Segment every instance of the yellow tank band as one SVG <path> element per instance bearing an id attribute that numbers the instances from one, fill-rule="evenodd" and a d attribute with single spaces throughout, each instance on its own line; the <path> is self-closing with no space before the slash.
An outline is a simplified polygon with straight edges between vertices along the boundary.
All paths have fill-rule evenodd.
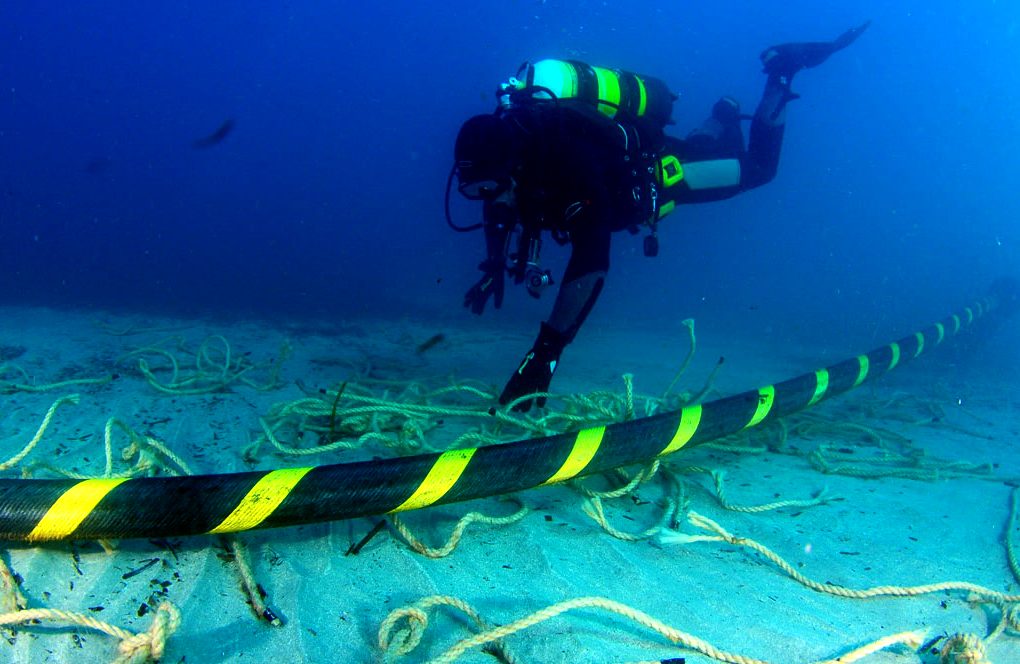
<path id="1" fill-rule="evenodd" d="M 610 117 L 615 117 L 619 109 L 621 98 L 620 82 L 616 73 L 610 70 L 599 67 L 592 67 L 593 71 L 595 72 L 598 84 L 598 92 L 599 110 Z M 608 102 L 604 104 L 601 102 Z"/>
<path id="2" fill-rule="evenodd" d="M 639 94 L 639 100 L 637 112 L 637 117 L 643 117 L 647 110 L 647 91 L 643 80 L 638 76 L 634 76 L 638 86 Z"/>

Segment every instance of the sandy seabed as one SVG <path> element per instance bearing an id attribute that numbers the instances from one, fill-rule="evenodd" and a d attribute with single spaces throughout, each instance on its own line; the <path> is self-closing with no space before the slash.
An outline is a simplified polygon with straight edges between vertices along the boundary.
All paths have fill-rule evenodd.
<path id="1" fill-rule="evenodd" d="M 165 662 L 370 662 L 383 660 L 377 633 L 390 612 L 435 594 L 460 597 L 492 625 L 504 625 L 559 602 L 596 595 L 633 608 L 730 653 L 782 664 L 831 659 L 888 634 L 925 629 L 927 637 L 968 633 L 985 639 L 1000 620 L 995 604 L 970 602 L 967 592 L 943 591 L 914 596 L 850 599 L 809 589 L 760 555 L 741 545 L 716 541 L 677 542 L 667 534 L 630 542 L 613 537 L 584 513 L 585 499 L 575 486 L 559 485 L 519 493 L 515 499 L 530 511 L 512 525 L 472 524 L 450 556 L 432 559 L 415 552 L 392 528 L 385 528 L 355 555 L 344 555 L 379 520 L 370 518 L 242 534 L 256 578 L 283 626 L 271 626 L 253 613 L 231 559 L 215 536 L 120 541 L 59 543 L 36 546 L 11 541 L 1 554 L 16 576 L 29 607 L 77 612 L 136 633 L 148 630 L 159 602 L 170 601 L 180 610 L 181 623 L 166 642 Z M 260 433 L 259 418 L 274 405 L 355 379 L 359 370 L 394 381 L 443 381 L 452 373 L 497 388 L 530 341 L 527 336 L 462 322 L 370 319 L 318 324 L 231 323 L 8 307 L 0 312 L 0 342 L 6 359 L 0 415 L 0 459 L 9 459 L 25 446 L 56 399 L 78 392 L 81 401 L 60 407 L 39 443 L 26 458 L 3 472 L 6 478 L 56 476 L 47 466 L 98 476 L 104 474 L 103 432 L 109 417 L 162 442 L 199 474 L 343 462 L 357 453 L 341 451 L 297 460 L 265 446 L 247 463 L 241 453 Z M 825 489 L 825 503 L 750 513 L 723 508 L 707 473 L 682 474 L 688 508 L 711 519 L 734 535 L 760 542 L 812 581 L 856 589 L 959 581 L 1006 593 L 1019 591 L 1007 557 L 1006 540 L 1020 537 L 1009 521 L 1016 478 L 1020 412 L 1015 386 L 960 368 L 960 357 L 942 349 L 857 390 L 822 403 L 810 411 L 824 423 L 849 422 L 878 430 L 934 463 L 964 462 L 976 470 L 917 479 L 823 473 L 810 463 L 806 451 L 827 444 L 850 458 L 873 458 L 877 448 L 866 432 L 800 435 L 792 424 L 790 438 L 772 451 L 730 451 L 716 446 L 682 450 L 665 464 L 675 470 L 691 466 L 724 472 L 727 500 L 745 506 L 810 499 Z M 714 661 L 631 620 L 599 608 L 581 608 L 550 618 L 507 637 L 502 643 L 522 662 Z M 677 332 L 598 330 L 581 336 L 565 357 L 554 388 L 561 391 L 622 390 L 621 373 L 631 372 L 637 393 L 662 393 L 687 349 Z M 729 358 L 713 393 L 722 396 L 788 378 L 870 349 L 853 347 L 838 357 L 813 357 L 811 349 L 778 348 L 737 338 L 701 338 L 695 362 L 682 381 L 683 390 L 698 390 L 719 354 Z M 136 353 L 140 348 L 196 349 L 216 334 L 228 341 L 232 352 L 259 366 L 249 374 L 253 382 L 280 379 L 270 391 L 239 383 L 208 394 L 170 395 L 153 388 L 137 366 L 143 355 L 156 376 L 168 377 L 166 357 Z M 118 657 L 118 640 L 93 630 L 45 622 L 4 630 L 0 659 L 15 662 L 106 662 Z M 424 541 L 439 546 L 468 511 L 505 517 L 519 506 L 495 498 L 407 513 L 402 518 Z M 661 521 L 667 485 L 653 479 L 625 498 L 604 501 L 606 518 L 618 530 L 638 534 Z M 416 650 L 393 661 L 430 661 L 478 628 L 456 608 L 436 608 Z M 988 662 L 1020 662 L 1020 635 L 1008 629 L 987 644 Z M 868 663 L 926 661 L 901 645 L 869 656 Z M 33 391 L 18 388 L 113 374 L 112 382 Z M 428 433 L 435 449 L 446 447 L 457 431 L 441 426 Z M 493 655 L 472 647 L 458 661 L 497 662 Z M 129 468 L 118 456 L 128 437 L 115 435 L 115 471 Z M 270 363 L 286 341 L 291 354 L 277 367 Z M 689 535 L 708 535 L 680 518 L 678 528 Z M 444 339 L 422 353 L 417 347 L 439 332 Z M 776 434 L 733 444 L 766 445 Z M 610 481 L 592 477 L 587 485 L 606 489 Z M 369 448 L 361 452 L 386 457 L 393 450 Z"/>

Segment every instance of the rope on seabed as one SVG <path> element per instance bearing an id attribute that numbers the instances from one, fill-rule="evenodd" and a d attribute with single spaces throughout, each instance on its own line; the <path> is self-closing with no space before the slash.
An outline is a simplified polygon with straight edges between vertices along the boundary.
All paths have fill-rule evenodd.
<path id="1" fill-rule="evenodd" d="M 39 393 L 73 386 L 88 385 L 104 385 L 115 379 L 111 373 L 98 378 L 84 378 L 72 379 L 44 384 L 33 384 L 32 379 L 26 371 L 18 365 L 6 363 L 0 363 L 0 394 L 10 394 L 20 392 Z M 21 380 L 9 380 L 4 377 L 14 374 Z"/>
<path id="2" fill-rule="evenodd" d="M 497 526 L 513 524 L 522 519 L 530 510 L 521 504 L 519 511 L 504 517 L 491 517 L 478 512 L 471 512 L 460 518 L 453 530 L 445 545 L 439 548 L 432 548 L 423 543 L 398 516 L 392 514 L 389 518 L 394 527 L 413 550 L 429 558 L 440 558 L 449 555 L 459 543 L 467 526 L 473 523 L 478 523 Z"/>
<path id="3" fill-rule="evenodd" d="M 391 611 L 379 628 L 378 645 L 388 662 L 410 653 L 418 646 L 429 623 L 428 610 L 444 604 L 459 609 L 469 616 L 481 632 L 458 642 L 437 657 L 429 660 L 429 664 L 448 664 L 456 660 L 469 650 L 492 643 L 502 644 L 504 638 L 569 611 L 578 609 L 595 608 L 611 612 L 629 619 L 659 634 L 680 647 L 695 651 L 718 661 L 734 664 L 769 664 L 765 661 L 722 650 L 699 638 L 669 625 L 640 610 L 604 597 L 581 597 L 557 603 L 502 626 L 490 627 L 475 609 L 461 599 L 449 596 L 436 595 L 425 597 L 412 605 Z M 901 643 L 915 650 L 923 643 L 925 631 L 918 630 L 886 636 L 836 658 L 825 660 L 817 664 L 850 664 L 878 651 Z M 516 662 L 511 656 L 507 661 Z"/>
<path id="4" fill-rule="evenodd" d="M 1010 568 L 1015 580 L 1020 581 L 1020 564 L 1013 543 L 1013 534 L 1017 527 L 1017 515 L 1020 510 L 1020 488 L 1014 488 L 1012 493 L 1011 510 L 1004 536 L 1008 562 Z"/>
<path id="5" fill-rule="evenodd" d="M 149 346 L 141 347 L 123 354 L 114 362 L 118 364 L 129 358 L 138 356 L 137 370 L 152 387 L 161 393 L 178 396 L 207 394 L 220 391 L 234 383 L 241 383 L 261 392 L 273 390 L 281 386 L 279 374 L 282 365 L 293 351 L 287 339 L 282 343 L 277 357 L 263 364 L 255 364 L 244 355 L 235 356 L 229 342 L 222 335 L 214 334 L 203 340 L 195 352 L 185 348 L 183 338 L 171 337 Z M 178 351 L 193 355 L 195 359 L 194 367 L 188 375 L 182 375 L 181 366 L 174 354 L 161 346 L 168 342 L 175 342 Z M 164 358 L 170 365 L 163 368 L 170 371 L 170 379 L 162 382 L 150 367 L 145 355 Z M 258 383 L 246 375 L 250 372 L 268 367 L 269 375 L 265 383 Z"/>
<path id="6" fill-rule="evenodd" d="M 584 495 L 590 498 L 611 499 L 622 497 L 630 494 L 641 484 L 652 479 L 658 473 L 661 463 L 658 459 L 636 473 L 623 485 L 616 489 L 601 491 L 593 489 L 587 486 L 582 479 L 575 480 L 570 483 Z M 626 472 L 618 468 L 613 474 L 626 478 Z"/>
<path id="7" fill-rule="evenodd" d="M 859 599 L 887 596 L 894 597 L 906 597 L 952 590 L 970 592 L 978 597 L 997 602 L 1008 603 L 1020 602 L 1020 595 L 1012 595 L 993 590 L 973 583 L 952 581 L 914 586 L 896 586 L 888 585 L 859 590 L 833 584 L 821 583 L 812 580 L 800 573 L 778 555 L 763 545 L 751 539 L 734 536 L 714 521 L 692 510 L 688 515 L 689 523 L 704 530 L 715 533 L 714 535 L 692 535 L 676 532 L 661 535 L 660 542 L 664 544 L 684 544 L 702 541 L 719 541 L 734 545 L 752 549 L 774 563 L 790 577 L 812 590 L 841 597 Z"/>
<path id="8" fill-rule="evenodd" d="M 676 469 L 674 471 L 683 474 L 692 473 L 701 473 L 711 475 L 713 482 L 715 495 L 720 505 L 728 511 L 747 513 L 759 513 L 792 507 L 808 508 L 842 500 L 841 498 L 827 495 L 827 489 L 824 488 L 816 493 L 812 498 L 804 499 L 790 499 L 757 505 L 737 505 L 729 502 L 725 489 L 725 472 L 696 466 L 688 466 Z"/>
<path id="9" fill-rule="evenodd" d="M 50 424 L 58 408 L 66 404 L 78 404 L 80 400 L 80 395 L 74 394 L 69 396 L 58 399 L 51 405 L 38 429 L 36 433 L 30 441 L 22 450 L 6 461 L 0 464 L 0 471 L 7 470 L 16 465 L 26 457 L 35 447 L 40 441 Z"/>
<path id="10" fill-rule="evenodd" d="M 344 381 L 338 388 L 316 391 L 299 385 L 306 397 L 276 404 L 259 421 L 261 431 L 244 450 L 242 457 L 254 463 L 264 442 L 284 455 L 304 457 L 360 448 L 371 442 L 406 452 L 431 449 L 425 434 L 450 417 L 479 425 L 461 434 L 446 447 L 453 448 L 467 444 L 478 446 L 537 436 L 547 436 L 591 426 L 634 419 L 639 413 L 647 416 L 685 406 L 693 400 L 689 393 L 671 395 L 673 384 L 685 371 L 694 351 L 693 322 L 686 321 L 691 342 L 689 353 L 670 388 L 660 397 L 635 394 L 633 374 L 623 374 L 623 392 L 597 391 L 586 394 L 562 395 L 547 393 L 525 395 L 495 410 L 490 407 L 495 395 L 492 391 L 459 382 L 433 389 L 419 383 L 412 383 L 393 395 L 388 388 L 381 396 L 370 391 L 368 385 L 388 385 L 389 381 L 366 378 Z M 513 406 L 537 396 L 560 400 L 562 407 L 548 409 L 540 414 L 521 415 L 512 411 Z M 164 350 L 148 348 L 141 351 L 169 355 L 174 369 L 170 384 L 176 383 L 176 360 Z M 699 394 L 703 395 L 709 390 L 721 365 L 717 364 Z M 318 434 L 316 444 L 300 444 L 307 433 Z M 283 441 L 282 433 L 290 434 L 294 442 Z"/>
<path id="11" fill-rule="evenodd" d="M 165 652 L 166 640 L 178 629 L 180 622 L 180 613 L 174 605 L 168 602 L 164 602 L 159 605 L 148 630 L 137 634 L 83 614 L 55 609 L 26 609 L 0 614 L 0 626 L 18 625 L 40 621 L 59 622 L 92 629 L 114 637 L 121 641 L 118 647 L 119 655 L 113 664 L 126 664 L 138 662 L 157 661 L 162 658 Z"/>
<path id="12" fill-rule="evenodd" d="M 0 555 L 0 593 L 2 593 L 2 599 L 0 599 L 0 611 L 7 612 L 12 612 L 27 608 L 27 600 L 22 592 L 18 583 L 2 555 Z"/>
<path id="13" fill-rule="evenodd" d="M 1020 596 L 1003 593 L 971 583 L 954 581 L 914 586 L 879 586 L 862 590 L 858 590 L 827 583 L 818 583 L 801 574 L 779 556 L 763 545 L 751 539 L 734 536 L 709 518 L 692 511 L 688 515 L 690 524 L 716 534 L 712 535 L 689 535 L 681 533 L 670 533 L 659 538 L 662 543 L 676 543 L 683 544 L 701 541 L 719 541 L 752 549 L 774 563 L 790 577 L 812 590 L 845 598 L 862 599 L 878 597 L 907 597 L 946 591 L 966 591 L 971 593 L 970 601 L 997 604 L 1002 612 L 1002 616 L 996 628 L 983 641 L 979 636 L 971 634 L 954 634 L 947 637 L 940 653 L 940 661 L 944 664 L 990 664 L 986 651 L 986 644 L 999 636 L 1007 626 L 1015 630 L 1019 627 L 1018 619 Z M 1018 503 L 1015 492 L 1009 523 L 1011 527 L 1014 522 Z"/>
<path id="14" fill-rule="evenodd" d="M 638 472 L 623 486 L 618 489 L 600 492 L 589 488 L 578 482 L 573 483 L 587 497 L 583 509 L 584 514 L 595 521 L 611 536 L 626 541 L 640 541 L 654 536 L 666 529 L 675 529 L 680 515 L 686 511 L 682 488 L 674 473 L 701 473 L 710 474 L 714 480 L 715 495 L 722 506 L 727 510 L 748 513 L 757 513 L 791 507 L 806 508 L 825 504 L 840 499 L 826 495 L 824 488 L 811 499 L 793 499 L 752 506 L 733 505 L 726 497 L 723 472 L 696 466 L 688 466 L 676 469 L 666 474 L 667 482 L 673 484 L 665 497 L 664 513 L 657 524 L 639 533 L 627 533 L 616 528 L 610 524 L 604 510 L 603 500 L 632 494 L 638 485 L 653 478 L 659 469 L 659 460 Z M 626 477 L 624 471 L 617 471 L 621 476 Z"/>
<path id="15" fill-rule="evenodd" d="M 939 661 L 943 664 L 992 664 L 988 658 L 985 645 L 976 634 L 955 634 L 947 638 L 939 653 Z"/>
<path id="16" fill-rule="evenodd" d="M 429 596 L 411 606 L 395 610 L 379 626 L 378 645 L 389 661 L 408 654 L 417 647 L 428 624 L 428 609 L 444 605 L 459 609 L 471 618 L 480 632 L 457 643 L 431 662 L 437 664 L 453 662 L 471 649 L 493 644 L 507 662 L 517 662 L 506 650 L 505 637 L 571 610 L 587 608 L 600 608 L 628 618 L 659 633 L 671 642 L 719 661 L 735 664 L 765 664 L 764 661 L 720 650 L 695 636 L 670 626 L 641 611 L 606 598 L 579 598 L 556 604 L 500 627 L 491 627 L 467 602 L 448 596 Z M 811 580 L 799 572 L 766 547 L 752 540 L 736 537 L 713 520 L 693 511 L 687 515 L 693 525 L 714 533 L 710 535 L 667 534 L 660 540 L 665 543 L 720 542 L 752 549 L 770 560 L 809 589 L 839 597 L 861 599 L 877 597 L 908 597 L 946 591 L 969 591 L 973 602 L 997 604 L 1003 613 L 999 623 L 984 640 L 972 633 L 956 633 L 928 643 L 929 647 L 937 646 L 940 664 L 990 664 L 985 647 L 1008 628 L 1020 630 L 1020 597 L 989 590 L 973 583 L 953 581 L 913 586 L 884 585 L 861 591 Z M 891 646 L 904 645 L 916 651 L 924 643 L 925 629 L 891 634 L 836 658 L 825 660 L 822 664 L 850 664 Z M 1012 552 L 1010 533 L 1015 523 L 1020 494 L 1018 490 L 1014 492 L 1007 536 L 1007 549 Z M 597 496 L 592 504 L 602 506 Z M 406 625 L 397 627 L 405 619 Z"/>
<path id="17" fill-rule="evenodd" d="M 256 582 L 247 550 L 238 537 L 222 537 L 221 541 L 227 550 L 233 557 L 237 565 L 243 588 L 249 599 L 250 605 L 257 617 L 264 619 L 274 627 L 282 626 L 283 622 L 276 614 L 264 601 L 266 594 L 263 588 Z"/>

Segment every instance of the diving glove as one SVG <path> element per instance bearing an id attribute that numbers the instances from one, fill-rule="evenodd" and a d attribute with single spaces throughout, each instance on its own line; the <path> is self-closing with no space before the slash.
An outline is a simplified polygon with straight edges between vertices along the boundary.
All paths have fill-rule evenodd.
<path id="1" fill-rule="evenodd" d="M 483 312 L 486 304 L 490 297 L 493 298 L 493 302 L 496 309 L 501 307 L 504 295 L 504 267 L 502 261 L 495 259 L 488 259 L 479 264 L 479 268 L 483 273 L 482 277 L 464 296 L 463 306 L 470 309 L 472 313 L 479 315 Z"/>
<path id="2" fill-rule="evenodd" d="M 854 42 L 870 25 L 870 20 L 859 26 L 848 30 L 831 42 L 810 42 L 790 43 L 768 47 L 760 55 L 764 70 L 769 76 L 777 76 L 786 80 L 787 84 L 794 75 L 802 69 L 818 66 L 834 53 L 845 48 Z"/>
<path id="3" fill-rule="evenodd" d="M 518 368 L 508 381 L 499 398 L 499 404 L 506 405 L 521 397 L 537 393 L 547 392 L 561 354 L 567 343 L 567 337 L 547 324 L 542 322 L 538 337 L 534 345 L 523 359 Z M 521 401 L 513 406 L 513 411 L 526 412 L 530 410 L 533 400 L 540 408 L 546 404 L 546 396 Z"/>

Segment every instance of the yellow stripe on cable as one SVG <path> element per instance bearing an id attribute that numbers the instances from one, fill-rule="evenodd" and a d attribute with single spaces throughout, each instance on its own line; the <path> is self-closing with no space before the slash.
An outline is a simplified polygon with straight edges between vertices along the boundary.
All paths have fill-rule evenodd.
<path id="1" fill-rule="evenodd" d="M 937 330 L 938 336 L 937 335 L 936 345 L 938 345 L 944 340 L 945 334 L 945 330 L 944 326 L 940 323 L 935 324 Z"/>
<path id="2" fill-rule="evenodd" d="M 557 472 L 542 484 L 547 485 L 563 481 L 576 476 L 589 464 L 600 446 L 605 432 L 605 425 L 584 429 L 578 432 L 571 450 L 567 458 Z"/>
<path id="3" fill-rule="evenodd" d="M 829 375 L 827 370 L 823 368 L 815 371 L 816 380 L 816 387 L 813 396 L 808 402 L 808 406 L 812 406 L 820 400 L 822 399 L 829 386 Z"/>
<path id="4" fill-rule="evenodd" d="M 442 498 L 452 487 L 463 473 L 468 463 L 474 455 L 476 448 L 453 450 L 443 453 L 436 461 L 418 488 L 404 503 L 393 509 L 391 513 L 422 508 L 433 504 Z"/>
<path id="5" fill-rule="evenodd" d="M 870 363 L 867 355 L 861 355 L 857 357 L 859 364 L 859 371 L 858 376 L 853 385 L 853 388 L 858 387 L 867 377 L 869 370 Z"/>
<path id="6" fill-rule="evenodd" d="M 258 480 L 232 512 L 217 526 L 208 532 L 212 534 L 217 533 L 236 532 L 254 529 L 270 516 L 290 493 L 301 479 L 313 468 L 304 466 L 303 468 L 283 469 L 270 472 Z"/>
<path id="7" fill-rule="evenodd" d="M 691 440 L 700 424 L 702 415 L 702 406 L 699 404 L 684 406 L 680 413 L 680 421 L 678 424 L 676 432 L 668 445 L 658 456 L 662 456 L 670 454 L 680 449 L 684 446 Z"/>
<path id="8" fill-rule="evenodd" d="M 891 352 L 891 357 L 889 365 L 886 371 L 891 371 L 899 362 L 901 354 L 900 348 L 897 343 L 894 342 L 889 345 Z"/>
<path id="9" fill-rule="evenodd" d="M 775 390 L 774 386 L 770 385 L 759 389 L 756 411 L 749 422 L 743 427 L 744 429 L 752 427 L 760 423 L 769 413 L 774 403 L 775 394 Z"/>
<path id="10" fill-rule="evenodd" d="M 917 341 L 917 348 L 913 357 L 915 358 L 919 356 L 922 352 L 924 348 L 925 342 L 925 338 L 923 333 L 919 332 L 914 334 Z"/>
<path id="11" fill-rule="evenodd" d="M 42 541 L 63 539 L 70 536 L 106 495 L 121 483 L 125 482 L 128 478 L 102 478 L 84 480 L 76 484 L 63 493 L 50 507 L 42 518 L 27 537 L 27 541 Z"/>

